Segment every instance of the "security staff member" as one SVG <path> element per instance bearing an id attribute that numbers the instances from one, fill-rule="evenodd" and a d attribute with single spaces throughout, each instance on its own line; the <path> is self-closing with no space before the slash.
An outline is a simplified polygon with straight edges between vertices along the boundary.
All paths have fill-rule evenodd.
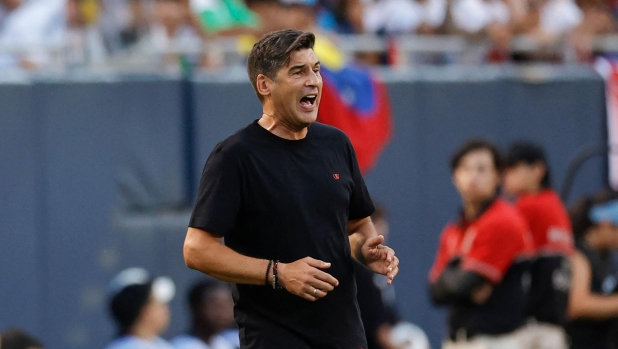
<path id="1" fill-rule="evenodd" d="M 571 224 L 567 211 L 556 192 L 551 189 L 551 176 L 544 151 L 539 145 L 529 142 L 516 142 L 510 146 L 506 154 L 507 166 L 504 176 L 504 192 L 516 198 L 515 206 L 526 220 L 533 238 L 535 257 L 531 271 L 532 281 L 527 314 L 529 318 L 528 324 L 520 332 L 526 348 L 553 349 L 566 349 L 568 344 L 564 327 L 571 275 L 569 257 L 574 252 Z"/>
<path id="2" fill-rule="evenodd" d="M 524 322 L 524 311 L 527 295 L 526 289 L 529 264 L 528 258 L 531 252 L 531 243 L 527 227 L 521 215 L 507 202 L 496 196 L 502 167 L 499 153 L 494 145 L 484 140 L 470 140 L 462 145 L 454 154 L 451 163 L 453 182 L 463 201 L 461 217 L 455 222 L 447 225 L 442 233 L 436 259 L 429 276 L 430 292 L 435 304 L 448 306 L 448 340 L 444 342 L 443 349 L 463 348 L 510 349 L 522 348 L 515 332 Z"/>

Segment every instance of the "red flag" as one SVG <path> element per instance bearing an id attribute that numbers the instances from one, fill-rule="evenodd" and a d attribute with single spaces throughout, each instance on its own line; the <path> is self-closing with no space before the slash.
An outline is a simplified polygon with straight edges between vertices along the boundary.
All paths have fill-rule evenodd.
<path id="1" fill-rule="evenodd" d="M 335 72 L 323 67 L 321 71 L 324 83 L 317 121 L 339 128 L 347 134 L 355 150 L 361 171 L 365 173 L 373 167 L 382 151 L 390 139 L 392 127 L 390 104 L 386 87 L 383 83 L 376 80 L 365 69 L 348 66 Z"/>

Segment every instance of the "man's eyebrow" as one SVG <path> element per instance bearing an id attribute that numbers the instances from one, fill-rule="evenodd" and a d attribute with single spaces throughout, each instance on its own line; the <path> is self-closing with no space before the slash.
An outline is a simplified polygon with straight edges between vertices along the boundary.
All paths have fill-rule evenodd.
<path id="1" fill-rule="evenodd" d="M 300 64 L 293 66 L 288 69 L 291 71 L 297 69 L 301 69 L 305 67 L 306 64 Z M 314 67 L 319 66 L 321 65 L 320 61 L 317 61 L 314 65 Z"/>

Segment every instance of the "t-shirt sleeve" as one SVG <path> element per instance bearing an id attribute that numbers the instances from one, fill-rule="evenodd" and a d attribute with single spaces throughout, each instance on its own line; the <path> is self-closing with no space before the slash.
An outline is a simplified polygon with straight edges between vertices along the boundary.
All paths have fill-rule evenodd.
<path id="1" fill-rule="evenodd" d="M 222 237 L 233 228 L 240 208 L 242 184 L 240 170 L 240 160 L 238 155 L 219 144 L 213 151 L 207 161 L 204 168 L 194 209 L 188 226 L 203 230 Z"/>
<path id="2" fill-rule="evenodd" d="M 351 220 L 364 218 L 369 216 L 374 213 L 375 209 L 373 203 L 366 186 L 360 170 L 355 152 L 349 140 L 347 140 L 347 145 L 350 159 L 351 173 L 353 184 L 353 188 L 350 199 L 349 210 L 349 219 Z"/>
<path id="3" fill-rule="evenodd" d="M 482 231 L 477 231 L 469 251 L 463 256 L 461 266 L 463 270 L 470 271 L 482 276 L 490 282 L 496 284 L 500 282 L 517 257 L 525 251 L 525 245 L 523 232 L 519 232 L 517 227 L 510 224 L 506 221 L 499 223 L 495 223 L 485 227 Z"/>
<path id="4" fill-rule="evenodd" d="M 551 253 L 562 253 L 569 256 L 574 250 L 571 225 L 567 214 L 563 207 L 559 206 L 554 202 L 531 202 L 520 200 L 516 206 L 520 212 L 525 218 L 529 226 L 533 244 L 533 248 L 536 253 L 550 252 Z"/>

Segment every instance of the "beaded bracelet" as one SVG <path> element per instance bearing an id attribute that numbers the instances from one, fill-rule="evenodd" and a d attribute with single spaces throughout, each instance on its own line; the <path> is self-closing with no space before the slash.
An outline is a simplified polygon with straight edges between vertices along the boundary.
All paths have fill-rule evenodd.
<path id="1" fill-rule="evenodd" d="M 268 266 L 266 271 L 265 280 L 265 285 L 268 285 L 269 281 L 268 283 L 268 276 L 270 272 L 271 267 L 273 262 L 273 260 L 269 260 Z"/>
<path id="2" fill-rule="evenodd" d="M 272 283 L 273 289 L 277 289 L 278 287 L 278 270 L 277 268 L 278 264 L 278 260 L 276 260 L 274 261 L 273 270 L 273 285 Z"/>

